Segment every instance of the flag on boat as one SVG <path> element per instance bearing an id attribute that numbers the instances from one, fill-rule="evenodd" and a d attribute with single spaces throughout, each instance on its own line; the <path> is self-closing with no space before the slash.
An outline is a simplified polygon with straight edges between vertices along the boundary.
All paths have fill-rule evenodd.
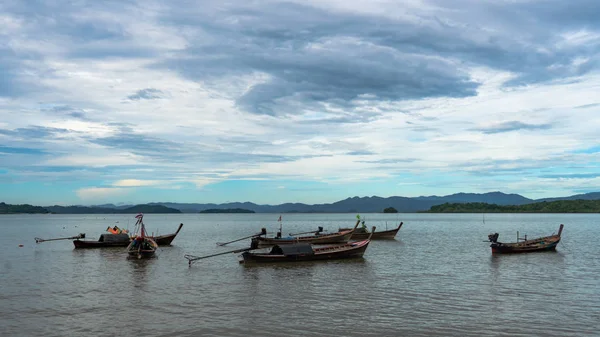
<path id="1" fill-rule="evenodd" d="M 279 222 L 283 221 L 282 220 L 281 214 L 278 219 Z"/>
<path id="2" fill-rule="evenodd" d="M 356 217 L 358 219 L 360 219 L 360 215 L 358 213 Z"/>

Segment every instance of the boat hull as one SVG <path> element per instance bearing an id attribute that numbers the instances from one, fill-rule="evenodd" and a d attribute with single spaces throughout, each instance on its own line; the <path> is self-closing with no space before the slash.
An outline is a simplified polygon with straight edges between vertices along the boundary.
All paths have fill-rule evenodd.
<path id="1" fill-rule="evenodd" d="M 497 241 L 498 233 L 488 236 L 488 237 L 492 242 L 490 246 L 493 254 L 506 254 L 527 253 L 531 252 L 554 251 L 560 241 L 562 232 L 564 226 L 562 223 L 559 228 L 558 234 L 550 236 L 532 239 L 511 243 L 502 243 Z"/>
<path id="2" fill-rule="evenodd" d="M 393 240 L 404 223 L 400 223 L 398 227 L 394 229 L 383 231 L 375 231 L 371 237 L 371 240 Z M 371 233 L 367 231 L 358 229 L 351 235 L 351 240 L 364 240 L 369 238 Z"/>
<path id="3" fill-rule="evenodd" d="M 76 249 L 81 249 L 104 248 L 117 247 L 127 247 L 131 243 L 132 239 L 128 235 L 125 239 L 124 234 L 102 234 L 98 241 L 74 240 L 73 243 Z M 149 238 L 155 241 L 157 245 L 162 246 L 169 246 L 175 238 L 181 229 L 184 224 L 180 224 L 176 232 L 175 233 L 158 236 Z"/>
<path id="4" fill-rule="evenodd" d="M 132 241 L 127 248 L 128 254 L 130 258 L 150 258 L 155 256 L 155 252 L 158 247 L 157 243 L 153 240 L 147 237 L 139 238 Z"/>
<path id="5" fill-rule="evenodd" d="M 534 252 L 551 251 L 555 251 L 559 241 L 557 241 L 552 243 L 538 246 L 529 246 L 531 247 L 523 246 L 524 247 L 516 246 L 512 246 L 508 244 L 492 245 L 491 244 L 492 254 L 513 254 Z"/>
<path id="6" fill-rule="evenodd" d="M 73 241 L 75 248 L 79 249 L 98 248 L 122 247 L 126 247 L 129 245 L 130 241 L 131 240 L 129 240 L 125 242 L 107 242 L 91 241 L 75 240 Z"/>
<path id="7" fill-rule="evenodd" d="M 281 254 L 257 253 L 245 252 L 241 255 L 243 259 L 242 263 L 266 263 L 289 262 L 314 261 L 333 260 L 357 258 L 362 257 L 370 241 L 368 239 L 360 242 L 344 244 L 326 247 L 315 248 L 314 253 L 287 255 Z"/>

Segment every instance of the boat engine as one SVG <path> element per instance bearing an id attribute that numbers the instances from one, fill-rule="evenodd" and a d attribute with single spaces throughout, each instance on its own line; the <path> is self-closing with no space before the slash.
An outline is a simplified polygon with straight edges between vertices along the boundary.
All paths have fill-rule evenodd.
<path id="1" fill-rule="evenodd" d="M 488 235 L 488 238 L 490 242 L 495 243 L 497 242 L 499 235 L 498 233 L 496 233 Z"/>
<path id="2" fill-rule="evenodd" d="M 250 249 L 258 249 L 259 247 L 259 242 L 257 238 L 252 238 L 251 240 L 251 244 Z"/>

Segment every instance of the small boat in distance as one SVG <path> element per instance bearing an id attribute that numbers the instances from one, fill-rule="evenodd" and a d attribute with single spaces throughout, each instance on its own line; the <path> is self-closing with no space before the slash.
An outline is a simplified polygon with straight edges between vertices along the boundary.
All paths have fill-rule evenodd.
<path id="1" fill-rule="evenodd" d="M 550 251 L 555 250 L 561 238 L 561 235 L 564 225 L 561 223 L 558 233 L 554 235 L 532 239 L 527 239 L 527 236 L 520 239 L 517 231 L 517 242 L 511 243 L 503 243 L 497 241 L 500 234 L 496 233 L 488 235 L 488 239 L 491 243 L 492 254 L 520 253 L 542 251 Z"/>
<path id="2" fill-rule="evenodd" d="M 395 239 L 396 235 L 404 223 L 402 221 L 396 228 L 384 231 L 370 232 L 369 231 L 364 224 L 364 219 L 362 222 L 362 227 L 356 228 L 352 236 L 351 235 L 351 240 L 363 240 L 369 238 L 372 233 L 371 240 L 381 240 L 388 239 L 390 240 Z M 339 231 L 345 230 L 349 230 L 349 228 L 340 228 Z"/>
<path id="3" fill-rule="evenodd" d="M 147 258 L 154 257 L 158 246 L 156 242 L 152 238 L 148 237 L 145 228 L 143 221 L 143 214 L 141 213 L 135 216 L 138 220 L 137 219 L 136 226 L 139 226 L 139 232 L 131 242 L 127 248 L 127 250 L 129 257 L 135 257 L 139 259 L 143 258 Z"/>
<path id="4" fill-rule="evenodd" d="M 354 228 L 340 231 L 335 233 L 321 234 L 320 232 L 307 236 L 297 236 L 281 237 L 281 228 L 276 237 L 264 237 L 258 236 L 252 238 L 252 242 L 258 244 L 258 246 L 265 246 L 280 245 L 304 243 L 315 244 L 322 244 L 345 243 L 349 241 L 358 225 L 359 225 L 360 220 L 358 220 Z"/>
<path id="5" fill-rule="evenodd" d="M 371 240 L 367 239 L 362 241 L 337 244 L 316 247 L 309 243 L 302 243 L 278 245 L 273 246 L 269 252 L 265 253 L 258 253 L 246 251 L 241 254 L 242 259 L 239 263 L 262 263 L 285 262 L 313 261 L 324 260 L 334 260 L 341 259 L 358 258 L 362 257 L 368 246 Z M 371 234 L 375 231 L 375 226 Z"/>

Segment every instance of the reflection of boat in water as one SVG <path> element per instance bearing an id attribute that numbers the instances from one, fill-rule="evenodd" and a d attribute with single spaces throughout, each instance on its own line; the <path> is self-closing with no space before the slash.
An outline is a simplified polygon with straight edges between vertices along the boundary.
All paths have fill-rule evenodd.
<path id="1" fill-rule="evenodd" d="M 309 243 L 302 243 L 279 245 L 274 245 L 268 253 L 261 253 L 246 251 L 241 254 L 243 260 L 239 263 L 261 263 L 284 262 L 314 261 L 321 260 L 331 260 L 355 258 L 362 257 L 371 240 L 367 239 L 362 241 L 345 243 L 316 247 Z M 373 226 L 373 231 L 376 229 Z"/>
<path id="2" fill-rule="evenodd" d="M 147 236 L 147 235 L 143 221 L 143 214 L 139 213 L 136 217 L 138 220 L 135 226 L 139 226 L 139 232 L 127 247 L 127 251 L 130 257 L 147 258 L 154 257 L 156 251 L 158 247 L 157 243 L 151 238 Z"/>
<path id="3" fill-rule="evenodd" d="M 548 251 L 555 250 L 561 238 L 561 234 L 564 226 L 562 223 L 559 228 L 558 234 L 528 240 L 526 235 L 524 238 L 519 238 L 519 235 L 517 231 L 517 242 L 511 243 L 503 243 L 497 241 L 500 234 L 496 233 L 487 236 L 491 244 L 492 253 L 520 253 L 542 251 Z"/>
<path id="4" fill-rule="evenodd" d="M 77 239 L 73 241 L 75 248 L 94 248 L 117 247 L 126 247 L 135 239 L 135 235 L 130 237 L 128 232 L 120 229 L 116 226 L 106 230 L 110 232 L 107 234 L 102 234 L 98 240 L 96 241 L 81 240 Z M 162 246 L 170 245 L 184 225 L 181 223 L 175 233 L 158 236 L 148 236 L 148 238 L 154 240 L 157 245 Z"/>
<path id="5" fill-rule="evenodd" d="M 402 221 L 396 228 L 388 230 L 382 231 L 377 231 L 372 233 L 371 240 L 395 239 L 396 235 L 404 223 Z M 356 228 L 354 232 L 351 237 L 351 240 L 364 240 L 370 237 L 371 233 L 364 225 L 364 220 L 362 221 L 363 226 Z M 345 230 L 349 230 L 349 228 L 340 228 L 339 231 Z"/>

